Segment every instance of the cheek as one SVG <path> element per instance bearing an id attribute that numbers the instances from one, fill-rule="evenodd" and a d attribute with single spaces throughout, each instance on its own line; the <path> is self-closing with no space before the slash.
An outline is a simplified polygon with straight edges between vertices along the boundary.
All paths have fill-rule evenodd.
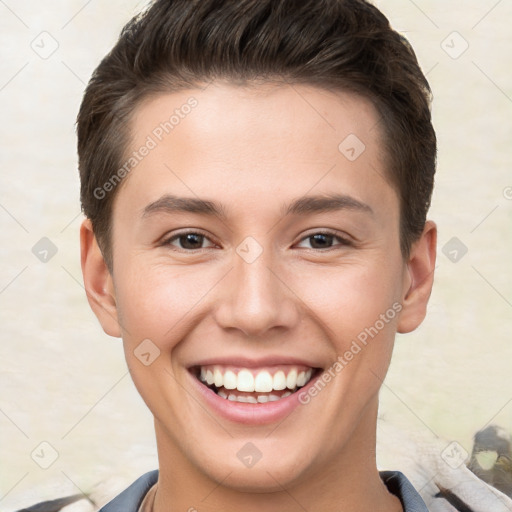
<path id="1" fill-rule="evenodd" d="M 332 378 L 334 395 L 349 408 L 359 410 L 364 403 L 376 394 L 386 374 L 390 362 L 399 314 L 401 308 L 398 278 L 399 260 L 395 268 L 386 268 L 382 265 L 352 265 L 309 276 L 303 275 L 301 279 L 301 297 L 315 315 L 317 323 L 328 338 L 332 349 L 330 375 L 324 378 Z M 335 421 L 341 413 L 336 409 L 331 420 Z"/>
<path id="2" fill-rule="evenodd" d="M 147 405 L 156 416 L 161 417 L 166 409 L 165 402 L 168 391 L 176 385 L 172 359 L 176 353 L 176 347 L 200 321 L 202 300 L 218 279 L 207 272 L 199 272 L 185 266 L 175 267 L 147 261 L 142 256 L 133 258 L 126 266 L 119 265 L 115 281 L 118 313 L 122 324 L 122 334 L 125 357 L 134 383 Z M 183 411 L 187 408 L 185 397 L 175 393 L 175 400 L 179 402 Z"/>
<path id="3" fill-rule="evenodd" d="M 116 277 L 116 296 L 118 313 L 122 324 L 124 342 L 133 345 L 147 338 L 157 344 L 161 350 L 170 349 L 179 339 L 195 310 L 199 310 L 202 301 L 214 287 L 218 279 L 218 273 L 214 269 L 180 266 L 171 267 L 164 264 L 147 263 L 140 258 L 134 258 L 133 263 L 125 267 Z"/>
<path id="4" fill-rule="evenodd" d="M 320 323 L 326 326 L 342 346 L 379 321 L 378 326 L 384 333 L 392 332 L 396 323 L 396 311 L 400 293 L 399 280 L 395 278 L 398 274 L 398 268 L 384 268 L 379 265 L 360 265 L 354 264 L 335 268 L 325 269 L 308 274 L 303 272 L 300 278 L 296 278 L 295 289 L 300 289 L 300 297 L 315 315 Z M 381 314 L 386 316 L 385 328 L 380 323 Z"/>

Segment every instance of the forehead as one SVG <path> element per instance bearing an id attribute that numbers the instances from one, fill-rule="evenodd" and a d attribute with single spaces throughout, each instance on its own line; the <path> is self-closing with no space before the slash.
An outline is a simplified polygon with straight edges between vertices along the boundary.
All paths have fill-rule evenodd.
<path id="1" fill-rule="evenodd" d="M 261 198 L 279 197 L 284 200 L 311 192 L 317 194 L 339 192 L 365 202 L 388 196 L 391 201 L 397 199 L 385 175 L 383 153 L 377 113 L 370 101 L 351 93 L 333 92 L 305 85 L 267 84 L 243 86 L 214 82 L 201 89 L 191 89 L 152 97 L 141 103 L 135 111 L 131 125 L 131 140 L 126 157 L 134 163 L 123 186 L 127 190 L 122 192 L 132 204 L 143 205 L 153 201 L 166 191 L 181 195 L 208 197 L 221 194 L 225 200 L 247 205 L 259 203 L 262 209 L 267 205 Z"/>

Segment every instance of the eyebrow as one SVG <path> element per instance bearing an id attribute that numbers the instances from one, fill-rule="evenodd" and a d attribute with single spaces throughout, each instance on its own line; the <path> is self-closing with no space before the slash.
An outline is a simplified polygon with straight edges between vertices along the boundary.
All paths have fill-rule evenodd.
<path id="1" fill-rule="evenodd" d="M 347 195 L 337 194 L 326 194 L 328 195 L 305 196 L 295 200 L 289 206 L 283 205 L 281 210 L 282 216 L 295 215 L 304 215 L 312 213 L 317 213 L 341 210 L 353 210 L 373 214 L 372 208 L 367 204 Z M 216 216 L 222 219 L 226 219 L 226 214 L 224 208 L 220 205 L 212 201 L 198 198 L 182 197 L 166 194 L 150 204 L 143 209 L 142 216 L 144 218 L 156 213 L 175 213 L 184 212 L 200 214 L 210 216 Z"/>
<path id="2" fill-rule="evenodd" d="M 330 194 L 318 196 L 305 196 L 294 201 L 284 210 L 284 216 L 291 215 L 304 215 L 310 213 L 316 213 L 341 210 L 354 210 L 373 214 L 372 208 L 367 204 L 347 195 L 337 194 Z"/>
<path id="3" fill-rule="evenodd" d="M 181 197 L 169 194 L 166 194 L 150 204 L 149 204 L 143 209 L 142 216 L 143 218 L 156 213 L 167 213 L 186 212 L 220 217 L 225 220 L 226 216 L 222 207 L 214 202 L 207 200 L 197 198 Z"/>

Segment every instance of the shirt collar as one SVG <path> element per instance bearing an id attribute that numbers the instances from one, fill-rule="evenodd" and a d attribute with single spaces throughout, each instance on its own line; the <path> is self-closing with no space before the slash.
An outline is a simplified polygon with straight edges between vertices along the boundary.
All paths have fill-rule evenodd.
<path id="1" fill-rule="evenodd" d="M 129 487 L 106 505 L 98 512 L 138 512 L 140 506 L 145 496 L 149 490 L 158 480 L 158 470 L 154 470 L 143 475 L 139 478 Z M 380 477 L 390 492 L 399 498 L 405 512 L 429 512 L 423 500 L 404 474 L 398 471 L 380 471 Z"/>

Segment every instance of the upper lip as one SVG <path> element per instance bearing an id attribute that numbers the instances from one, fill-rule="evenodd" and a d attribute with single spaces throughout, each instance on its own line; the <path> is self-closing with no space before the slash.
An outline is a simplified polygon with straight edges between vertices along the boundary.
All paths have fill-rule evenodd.
<path id="1" fill-rule="evenodd" d="M 283 365 L 290 365 L 305 366 L 313 368 L 319 368 L 320 366 L 314 362 L 299 358 L 282 355 L 275 355 L 273 356 L 269 356 L 257 358 L 249 358 L 245 356 L 229 356 L 210 358 L 198 361 L 188 367 L 191 368 L 202 366 L 218 365 L 223 366 L 236 366 L 246 368 L 256 368 Z"/>

